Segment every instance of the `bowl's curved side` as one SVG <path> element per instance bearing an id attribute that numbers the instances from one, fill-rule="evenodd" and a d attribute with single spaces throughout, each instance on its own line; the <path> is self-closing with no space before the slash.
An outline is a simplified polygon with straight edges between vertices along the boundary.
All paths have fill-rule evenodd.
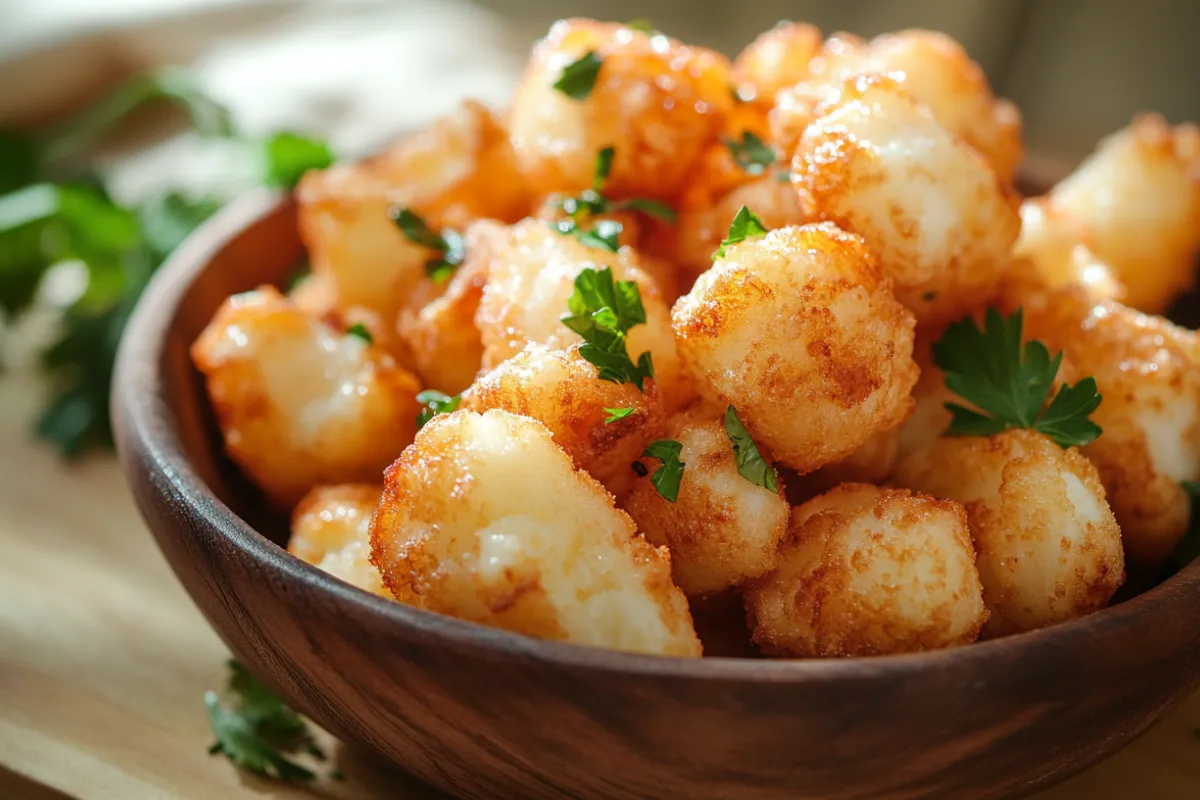
<path id="1" fill-rule="evenodd" d="M 1200 564 L 1122 606 L 1055 629 L 938 653 L 843 662 L 658 659 L 537 641 L 444 618 L 369 596 L 293 558 L 259 535 L 230 508 L 246 501 L 223 465 L 198 378 L 187 359 L 187 347 L 224 295 L 283 277 L 301 253 L 292 206 L 260 193 L 225 211 L 182 248 L 151 285 L 132 320 L 118 360 L 114 414 L 121 459 L 148 525 L 186 589 L 235 654 L 291 703 L 339 736 L 366 745 L 435 785 L 463 797 L 660 797 L 677 794 L 688 798 L 986 798 L 1014 796 L 1073 774 L 1129 742 L 1200 681 Z"/>

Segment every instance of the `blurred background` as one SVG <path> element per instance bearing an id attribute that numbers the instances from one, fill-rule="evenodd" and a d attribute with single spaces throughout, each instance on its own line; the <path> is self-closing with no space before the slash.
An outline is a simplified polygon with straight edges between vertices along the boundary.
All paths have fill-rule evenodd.
<path id="1" fill-rule="evenodd" d="M 464 92 L 497 103 L 504 102 L 529 45 L 556 18 L 578 14 L 610 19 L 650 18 L 659 30 L 733 54 L 757 33 L 782 18 L 813 22 L 827 32 L 843 29 L 864 35 L 905 27 L 934 27 L 957 37 L 986 70 L 998 92 L 1016 101 L 1024 113 L 1030 152 L 1072 162 L 1088 151 L 1096 138 L 1123 125 L 1137 109 L 1157 109 L 1173 121 L 1200 119 L 1200 50 L 1195 41 L 1200 5 L 1192 0 L 760 0 L 737 2 L 726 0 L 384 0 L 3 0 L 0 4 L 0 128 L 52 119 L 128 74 L 162 63 L 195 64 L 209 87 L 248 125 L 290 125 L 332 135 L 337 146 L 355 148 L 447 108 Z"/>

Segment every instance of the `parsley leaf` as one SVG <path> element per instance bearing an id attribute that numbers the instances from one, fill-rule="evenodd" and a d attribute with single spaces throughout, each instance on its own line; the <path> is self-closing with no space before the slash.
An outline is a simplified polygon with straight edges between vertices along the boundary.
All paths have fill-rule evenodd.
<path id="1" fill-rule="evenodd" d="M 750 131 L 742 131 L 742 137 L 740 142 L 733 139 L 725 139 L 724 143 L 737 165 L 750 175 L 760 175 L 776 161 L 775 150 Z"/>
<path id="2" fill-rule="evenodd" d="M 633 198 L 619 203 L 615 206 L 618 210 L 623 209 L 637 210 L 671 224 L 675 223 L 678 213 L 668 205 L 648 198 Z"/>
<path id="3" fill-rule="evenodd" d="M 743 205 L 736 214 L 731 224 L 727 237 L 722 241 L 720 246 L 713 256 L 714 261 L 724 257 L 726 247 L 750 239 L 760 238 L 766 234 L 768 230 L 757 216 L 745 206 Z"/>
<path id="4" fill-rule="evenodd" d="M 426 261 L 425 270 L 428 277 L 437 284 L 450 278 L 466 257 L 464 237 L 458 232 L 447 227 L 439 233 L 433 231 L 424 219 L 408 208 L 394 208 L 389 212 L 392 220 L 408 240 L 416 244 L 438 252 L 437 256 Z"/>
<path id="5" fill-rule="evenodd" d="M 597 153 L 594 164 L 593 185 L 591 189 L 584 189 L 579 195 L 562 198 L 557 204 L 571 219 L 558 226 L 560 233 L 572 233 L 585 216 L 595 216 L 612 211 L 635 210 L 672 224 L 676 221 L 677 213 L 673 208 L 661 202 L 647 198 L 633 198 L 617 202 L 610 201 L 602 192 L 611 172 L 615 149 L 610 146 L 602 149 Z"/>
<path id="6" fill-rule="evenodd" d="M 583 228 L 573 217 L 550 222 L 551 227 L 562 235 L 575 237 L 578 241 L 586 246 L 616 253 L 619 249 L 619 237 L 623 227 L 621 223 L 610 220 L 599 220 L 591 229 Z"/>
<path id="7" fill-rule="evenodd" d="M 416 400 L 423 407 L 416 417 L 417 431 L 422 428 L 437 415 L 445 413 L 450 413 L 458 409 L 462 399 L 460 394 L 452 397 L 435 390 L 425 390 L 416 395 Z"/>
<path id="8" fill-rule="evenodd" d="M 227 689 L 230 696 L 238 699 L 233 707 L 223 704 L 215 691 L 207 692 L 204 698 L 209 724 L 217 740 L 210 748 L 210 754 L 222 753 L 234 763 L 257 774 L 285 781 L 308 782 L 315 779 L 315 773 L 287 756 L 304 753 L 323 761 L 325 757 L 314 741 L 305 721 L 237 662 L 232 660 L 227 663 L 231 671 Z"/>
<path id="9" fill-rule="evenodd" d="M 600 379 L 620 383 L 632 383 L 644 392 L 644 379 L 654 377 L 651 353 L 643 352 L 635 365 L 626 347 L 626 334 L 630 328 L 647 321 L 638 285 L 632 281 L 614 281 L 611 267 L 598 270 L 588 267 L 576 276 L 573 293 L 568 302 L 569 313 L 560 318 L 564 325 L 582 337 L 584 341 L 580 348 L 580 355 L 598 368 Z"/>
<path id="10" fill-rule="evenodd" d="M 367 328 L 362 322 L 357 322 L 346 329 L 345 334 L 349 336 L 357 337 L 369 345 L 373 343 L 373 336 Z"/>
<path id="11" fill-rule="evenodd" d="M 661 465 L 650 477 L 651 482 L 654 487 L 663 498 L 672 503 L 676 502 L 678 495 L 679 487 L 686 463 L 679 460 L 682 449 L 682 443 L 672 440 L 659 440 L 650 444 L 643 452 L 643 456 L 661 460 Z"/>
<path id="12" fill-rule="evenodd" d="M 734 405 L 728 405 L 725 417 L 725 429 L 734 451 L 739 474 L 751 483 L 773 492 L 777 491 L 777 474 L 775 469 L 761 454 L 756 444 L 738 416 Z"/>
<path id="13" fill-rule="evenodd" d="M 629 407 L 623 408 L 609 408 L 605 407 L 604 411 L 610 415 L 605 419 L 605 424 L 610 424 L 625 418 L 634 413 L 634 409 Z"/>
<path id="14" fill-rule="evenodd" d="M 593 190 L 597 192 L 601 191 L 611 172 L 612 163 L 615 153 L 615 148 L 608 146 L 599 151 L 595 159 L 593 183 Z"/>
<path id="15" fill-rule="evenodd" d="M 583 100 L 588 97 L 597 79 L 603 60 L 593 51 L 589 51 L 580 58 L 564 67 L 558 80 L 553 84 L 553 88 L 575 100 Z"/>
<path id="16" fill-rule="evenodd" d="M 649 19 L 638 18 L 628 21 L 625 25 L 626 27 L 643 33 L 649 36 L 653 36 L 659 33 L 654 27 L 653 23 Z"/>
<path id="17" fill-rule="evenodd" d="M 1038 341 L 1022 342 L 1023 317 L 1020 308 L 1006 319 L 993 309 L 989 308 L 982 331 L 970 317 L 951 324 L 932 348 L 934 364 L 943 370 L 946 387 L 975 406 L 978 410 L 951 403 L 945 405 L 954 415 L 946 434 L 986 436 L 1015 428 L 1031 429 L 1045 434 L 1062 447 L 1081 446 L 1095 440 L 1103 430 L 1087 417 L 1101 404 L 1094 378 L 1085 378 L 1072 386 L 1062 385 L 1050 405 L 1046 406 L 1062 357 L 1061 353 L 1051 357 L 1045 345 Z"/>
<path id="18" fill-rule="evenodd" d="M 328 145 L 323 141 L 291 132 L 279 132 L 268 137 L 264 143 L 265 161 L 265 173 L 264 180 L 267 185 L 288 189 L 293 188 L 306 171 L 327 168 L 334 162 L 334 156 Z"/>

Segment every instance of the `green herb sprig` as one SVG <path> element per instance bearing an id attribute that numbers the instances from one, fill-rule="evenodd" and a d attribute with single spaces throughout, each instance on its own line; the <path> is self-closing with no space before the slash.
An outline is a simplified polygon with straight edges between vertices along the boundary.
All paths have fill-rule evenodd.
<path id="1" fill-rule="evenodd" d="M 356 322 L 348 327 L 345 332 L 347 336 L 356 337 L 369 345 L 373 343 L 373 336 L 367 327 L 361 322 Z"/>
<path id="2" fill-rule="evenodd" d="M 724 422 L 726 432 L 734 451 L 739 474 L 749 482 L 773 492 L 778 490 L 776 470 L 762 455 L 753 439 L 741 421 L 733 405 L 728 405 Z"/>
<path id="3" fill-rule="evenodd" d="M 590 51 L 564 67 L 557 81 L 553 84 L 553 88 L 565 95 L 575 100 L 584 100 L 589 96 L 595 84 L 604 60 L 594 51 Z"/>
<path id="4" fill-rule="evenodd" d="M 425 390 L 416 395 L 417 403 L 423 407 L 416 417 L 417 431 L 422 428 L 437 415 L 441 414 L 450 413 L 458 409 L 461 404 L 462 399 L 461 395 L 450 396 L 435 390 Z"/>
<path id="5" fill-rule="evenodd" d="M 403 234 L 409 241 L 437 252 L 436 256 L 426 261 L 425 267 L 426 275 L 436 283 L 448 280 L 462 263 L 466 255 L 465 240 L 461 233 L 450 228 L 444 228 L 439 232 L 435 232 L 422 217 L 409 208 L 398 207 L 390 210 L 390 217 Z"/>
<path id="6" fill-rule="evenodd" d="M 1094 378 L 1088 377 L 1073 385 L 1063 384 L 1046 407 L 1062 358 L 1061 352 L 1051 357 L 1046 346 L 1038 341 L 1022 342 L 1023 315 L 1020 308 L 1006 319 L 993 309 L 988 309 L 982 331 L 971 317 L 951 324 L 932 348 L 933 362 L 943 371 L 946 387 L 976 407 L 970 408 L 954 403 L 945 404 L 953 416 L 947 435 L 989 436 L 1010 429 L 1029 429 L 1045 434 L 1063 448 L 1086 445 L 1100 436 L 1103 430 L 1088 417 L 1102 401 Z"/>
<path id="7" fill-rule="evenodd" d="M 227 663 L 230 671 L 226 693 L 230 704 L 225 704 L 215 691 L 207 692 L 204 699 L 209 725 L 216 739 L 208 752 L 222 754 L 239 766 L 260 775 L 288 782 L 310 782 L 316 779 L 316 772 L 292 759 L 299 754 L 307 755 L 319 761 L 325 761 L 325 755 L 317 745 L 304 719 L 246 670 L 239 662 L 231 660 Z"/>
<path id="8" fill-rule="evenodd" d="M 576 276 L 573 293 L 568 301 L 569 312 L 560 317 L 561 322 L 584 339 L 579 351 L 582 357 L 597 367 L 600 379 L 620 383 L 631 383 L 644 392 L 644 379 L 655 377 L 651 354 L 643 351 L 635 364 L 628 352 L 626 337 L 632 327 L 646 322 L 646 315 L 638 285 L 633 281 L 614 281 L 612 270 L 608 267 L 598 270 L 589 267 L 584 269 Z"/>
<path id="9" fill-rule="evenodd" d="M 727 138 L 723 141 L 737 165 L 747 173 L 751 175 L 761 175 L 777 161 L 774 149 L 751 131 L 742 131 L 741 141 Z"/>
<path id="10" fill-rule="evenodd" d="M 657 459 L 662 463 L 650 476 L 651 483 L 661 496 L 669 502 L 673 503 L 677 501 L 680 483 L 687 463 L 680 460 L 682 444 L 674 440 L 657 440 L 644 449 L 643 456 Z"/>
<path id="11" fill-rule="evenodd" d="M 739 210 L 732 221 L 728 234 L 718 249 L 713 255 L 714 261 L 724 257 L 727 246 L 749 240 L 760 238 L 768 233 L 768 229 L 755 214 L 743 205 Z"/>
<path id="12" fill-rule="evenodd" d="M 0 130 L 0 309 L 12 321 L 30 308 L 46 275 L 60 265 L 75 261 L 85 266 L 87 286 L 82 296 L 64 311 L 60 335 L 41 355 L 40 362 L 53 390 L 34 427 L 38 435 L 55 444 L 64 456 L 74 456 L 93 447 L 111 447 L 109 395 L 117 345 L 133 306 L 155 270 L 188 234 L 221 207 L 220 198 L 171 192 L 134 205 L 118 202 L 108 192 L 103 181 L 80 163 L 89 148 L 133 112 L 148 104 L 165 100 L 183 108 L 201 136 L 224 138 L 258 155 L 261 182 L 288 189 L 307 169 L 327 167 L 333 156 L 323 142 L 287 132 L 262 139 L 238 135 L 228 109 L 206 96 L 186 72 L 167 68 L 132 79 L 101 101 L 64 123 L 27 133 Z"/>
<path id="13" fill-rule="evenodd" d="M 616 150 L 611 146 L 600 149 L 595 158 L 592 187 L 574 195 L 562 198 L 557 205 L 568 216 L 564 219 L 554 221 L 550 224 L 562 234 L 575 236 L 585 244 L 614 252 L 618 249 L 617 238 L 624 227 L 614 221 L 600 220 L 590 230 L 582 226 L 588 218 L 607 213 L 629 210 L 639 211 L 673 225 L 677 217 L 675 210 L 663 203 L 647 198 L 635 198 L 613 202 L 602 192 L 610 175 Z"/>

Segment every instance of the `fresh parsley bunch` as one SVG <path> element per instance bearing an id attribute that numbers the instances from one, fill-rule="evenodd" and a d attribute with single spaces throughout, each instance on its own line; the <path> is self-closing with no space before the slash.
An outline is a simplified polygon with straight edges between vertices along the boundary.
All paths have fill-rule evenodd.
<path id="1" fill-rule="evenodd" d="M 70 457 L 95 446 L 111 447 L 108 400 L 117 344 L 133 306 L 153 273 L 183 238 L 221 206 L 218 198 L 172 192 L 132 206 L 114 200 L 100 177 L 77 165 L 82 155 L 116 124 L 147 103 L 167 101 L 183 107 L 199 135 L 236 141 L 260 153 L 262 182 L 274 186 L 290 188 L 307 169 L 327 166 L 333 161 L 329 148 L 320 141 L 292 133 L 278 133 L 261 140 L 238 135 L 227 109 L 206 96 L 186 72 L 168 68 L 135 78 L 102 101 L 62 124 L 27 134 L 0 131 L 0 310 L 10 322 L 30 307 L 45 276 L 58 265 L 76 261 L 86 268 L 87 290 L 65 312 L 60 338 L 41 354 L 41 366 L 50 379 L 54 390 L 36 425 L 36 431 Z"/>

